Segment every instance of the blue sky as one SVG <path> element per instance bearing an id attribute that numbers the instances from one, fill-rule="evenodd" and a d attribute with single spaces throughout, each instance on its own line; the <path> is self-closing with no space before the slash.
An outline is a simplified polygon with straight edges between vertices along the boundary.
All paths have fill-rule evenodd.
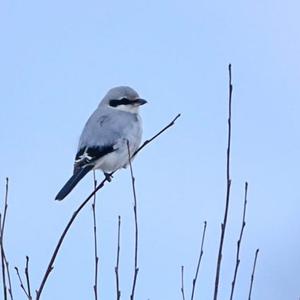
<path id="1" fill-rule="evenodd" d="M 300 258 L 299 183 L 300 43 L 299 3 L 295 1 L 179 1 L 16 1 L 3 0 L 0 5 L 0 77 L 1 167 L 2 195 L 6 176 L 10 177 L 10 192 L 6 236 L 6 250 L 11 266 L 23 266 L 27 254 L 31 259 L 32 287 L 37 288 L 59 236 L 71 214 L 92 189 L 92 174 L 84 179 L 66 200 L 60 203 L 54 201 L 55 195 L 70 175 L 78 138 L 85 122 L 107 90 L 113 86 L 124 84 L 134 87 L 150 104 L 143 107 L 144 139 L 149 137 L 164 126 L 179 112 L 182 116 L 171 130 L 144 150 L 134 162 L 138 198 L 140 243 L 139 250 L 139 271 L 136 299 L 180 299 L 180 266 L 185 265 L 187 294 L 195 269 L 204 219 L 208 221 L 207 236 L 196 295 L 204 300 L 212 298 L 217 253 L 225 195 L 225 158 L 227 126 L 228 63 L 232 63 L 233 75 L 232 194 L 221 276 L 220 299 L 228 299 L 234 267 L 236 241 L 240 230 L 244 181 L 249 181 L 247 222 L 243 241 L 236 299 L 244 299 L 247 295 L 255 249 L 260 248 L 253 295 L 253 299 L 298 299 L 300 294 L 299 283 Z M 102 299 L 115 299 L 114 273 L 118 214 L 122 217 L 120 276 L 122 296 L 128 299 L 132 280 L 134 223 L 132 205 L 133 201 L 128 170 L 121 170 L 110 183 L 98 194 L 97 211 L 100 259 L 100 294 Z M 90 205 L 80 215 L 67 237 L 45 289 L 42 299 L 93 299 L 93 259 L 92 214 Z M 23 299 L 22 290 L 15 286 L 16 299 Z M 17 283 L 15 273 L 12 280 Z"/>

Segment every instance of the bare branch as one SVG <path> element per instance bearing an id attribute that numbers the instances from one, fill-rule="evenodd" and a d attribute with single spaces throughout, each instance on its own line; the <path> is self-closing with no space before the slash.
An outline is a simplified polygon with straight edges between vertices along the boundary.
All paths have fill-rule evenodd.
<path id="1" fill-rule="evenodd" d="M 26 287 L 25 287 L 22 279 L 19 272 L 19 270 L 16 266 L 15 268 L 20 284 L 21 287 L 25 294 L 28 299 L 28 300 L 32 300 L 31 290 L 30 286 L 29 269 L 29 258 L 27 255 L 26 258 L 25 271 L 24 271 L 26 279 Z"/>
<path id="2" fill-rule="evenodd" d="M 3 221 L 2 218 L 2 214 L 1 216 L 0 223 L 1 229 L 0 234 L 1 252 L 1 262 L 2 276 L 3 286 L 4 300 L 7 300 L 7 290 L 6 279 L 6 275 L 5 270 L 6 272 L 5 265 L 4 251 L 3 240 L 4 228 L 6 216 L 7 207 L 8 189 L 8 178 L 6 178 L 6 187 L 4 204 Z"/>
<path id="3" fill-rule="evenodd" d="M 63 232 L 60 237 L 58 242 L 52 255 L 49 263 L 45 273 L 43 277 L 42 281 L 38 290 L 36 290 L 36 300 L 39 300 L 44 287 L 47 280 L 50 274 L 54 267 L 55 266 L 53 266 L 59 250 L 62 244 L 65 237 L 74 221 L 79 213 L 83 208 L 95 194 L 96 192 L 102 188 L 105 184 L 107 180 L 106 178 L 102 180 L 102 181 L 97 187 L 81 204 L 75 211 L 66 226 Z"/>
<path id="4" fill-rule="evenodd" d="M 121 222 L 121 218 L 122 217 L 118 216 L 118 229 L 117 246 L 117 256 L 115 269 L 116 281 L 116 299 L 119 300 L 120 300 L 121 294 L 120 288 L 119 285 L 119 267 L 120 249 L 120 232 Z"/>
<path id="5" fill-rule="evenodd" d="M 2 278 L 3 294 L 4 300 L 7 300 L 7 291 L 6 276 L 6 272 L 4 254 L 4 249 L 2 241 L 3 241 L 2 236 L 2 216 L 0 213 L 0 220 L 1 232 L 0 230 L 1 238 L 0 236 L 1 242 L 1 264 Z"/>
<path id="6" fill-rule="evenodd" d="M 151 138 L 147 140 L 133 153 L 132 158 L 136 156 L 144 147 L 155 139 L 165 131 L 169 128 L 174 125 L 176 121 L 181 115 L 182 114 L 178 114 L 171 122 L 155 135 Z"/>
<path id="7" fill-rule="evenodd" d="M 26 290 L 21 277 L 19 271 L 17 267 L 15 267 L 16 272 L 19 280 L 20 285 L 25 294 L 28 299 L 31 299 L 27 291 Z"/>
<path id="8" fill-rule="evenodd" d="M 184 266 L 181 266 L 181 288 L 182 300 L 185 300 L 184 283 Z"/>
<path id="9" fill-rule="evenodd" d="M 231 81 L 231 65 L 230 63 L 228 68 L 229 72 L 229 89 L 228 122 L 228 135 L 227 148 L 226 179 L 227 181 L 226 198 L 224 216 L 223 222 L 221 225 L 221 233 L 219 247 L 217 262 L 217 266 L 216 271 L 215 280 L 214 295 L 212 299 L 217 300 L 218 296 L 219 281 L 221 266 L 223 246 L 226 229 L 228 213 L 229 208 L 230 196 L 231 179 L 230 178 L 230 161 L 231 139 L 231 115 L 232 93 L 233 87 Z"/>
<path id="10" fill-rule="evenodd" d="M 132 291 L 130 297 L 131 300 L 133 300 L 134 299 L 136 282 L 139 269 L 138 266 L 138 229 L 137 210 L 137 201 L 135 185 L 135 178 L 133 174 L 133 172 L 131 160 L 131 156 L 129 144 L 129 142 L 127 139 L 127 145 L 129 162 L 132 187 L 134 199 L 134 208 L 133 206 L 134 211 L 135 229 L 135 248 L 134 267 L 134 274 L 133 278 Z"/>
<path id="11" fill-rule="evenodd" d="M 27 287 L 28 294 L 28 298 L 31 300 L 32 298 L 30 285 L 29 270 L 29 258 L 30 257 L 26 256 L 26 261 L 25 272 Z"/>
<path id="12" fill-rule="evenodd" d="M 13 296 L 12 289 L 10 274 L 9 264 L 5 254 L 4 245 L 4 233 L 6 217 L 7 213 L 8 203 L 8 192 L 9 180 L 10 179 L 6 178 L 5 193 L 4 202 L 4 206 L 3 217 L 0 213 L 0 237 L 1 257 L 1 264 L 2 274 L 3 286 L 4 300 L 7 300 L 7 289 L 10 296 L 10 299 L 13 300 Z M 6 282 L 6 277 L 7 275 L 8 283 L 8 288 Z"/>
<path id="13" fill-rule="evenodd" d="M 36 291 L 36 300 L 39 300 L 42 292 L 49 276 L 54 267 L 54 263 L 60 248 L 64 240 L 64 239 L 70 228 L 77 216 L 80 212 L 90 200 L 105 184 L 108 178 L 104 178 L 102 182 L 98 184 L 97 188 L 87 197 L 75 211 L 67 224 L 60 237 L 52 255 L 49 263 L 43 276 L 41 283 L 39 287 Z M 165 131 L 165 130 L 174 125 L 175 121 L 179 118 L 180 114 L 179 114 L 164 128 L 157 134 L 150 139 L 144 142 L 140 148 L 135 152 L 133 156 L 135 156 L 139 151 Z"/>
<path id="14" fill-rule="evenodd" d="M 251 279 L 249 291 L 248 300 L 251 300 L 252 289 L 253 285 L 255 272 L 257 259 L 259 251 L 259 249 L 256 249 L 255 256 L 254 260 L 252 273 L 251 275 Z"/>
<path id="15" fill-rule="evenodd" d="M 200 251 L 198 262 L 194 279 L 193 280 L 193 285 L 192 289 L 191 300 L 195 299 L 194 298 L 194 296 L 195 288 L 198 276 L 200 266 L 203 254 L 203 249 L 205 238 L 207 223 L 207 221 L 204 221 L 204 224 L 202 237 Z"/>
<path id="16" fill-rule="evenodd" d="M 94 248 L 95 266 L 94 285 L 93 290 L 94 288 L 94 294 L 95 300 L 98 300 L 98 265 L 99 259 L 98 255 L 97 238 L 97 232 L 96 213 L 96 194 L 95 192 L 93 199 L 92 207 L 93 219 L 93 223 L 94 243 Z M 97 185 L 97 181 L 95 176 L 95 172 L 93 169 L 93 175 L 94 189 L 96 189 Z"/>
<path id="17" fill-rule="evenodd" d="M 6 270 L 8 279 L 9 286 L 8 290 L 10 297 L 11 300 L 15 299 L 13 298 L 12 287 L 10 273 L 9 264 L 6 258 L 5 253 L 4 254 L 4 258 L 6 266 Z"/>
<path id="18" fill-rule="evenodd" d="M 1 243 L 3 240 L 5 225 L 6 218 L 8 205 L 8 188 L 9 180 L 10 179 L 6 178 L 5 195 L 4 210 L 3 214 L 3 218 L 1 226 Z"/>
<path id="19" fill-rule="evenodd" d="M 230 300 L 234 299 L 233 298 L 234 290 L 235 287 L 238 270 L 238 269 L 240 262 L 240 248 L 242 240 L 244 229 L 244 228 L 246 224 L 245 218 L 246 216 L 247 198 L 248 186 L 248 184 L 249 183 L 245 182 L 244 201 L 243 212 L 241 229 L 238 241 L 237 242 L 236 262 L 234 273 L 231 290 Z"/>

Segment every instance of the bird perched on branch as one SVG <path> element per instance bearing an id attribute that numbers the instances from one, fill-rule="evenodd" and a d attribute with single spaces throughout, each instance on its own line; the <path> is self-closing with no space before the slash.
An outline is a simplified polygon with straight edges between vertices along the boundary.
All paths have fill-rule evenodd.
<path id="1" fill-rule="evenodd" d="M 148 102 L 140 98 L 137 92 L 132 88 L 125 86 L 121 86 L 110 89 L 100 103 L 98 107 L 88 120 L 84 128 L 80 137 L 77 154 L 75 158 L 73 175 L 66 183 L 56 196 L 55 200 L 63 200 L 72 190 L 81 179 L 91 170 L 99 169 L 103 171 L 109 181 L 111 173 L 127 165 L 129 161 L 128 148 L 131 155 L 137 150 L 141 142 L 142 132 L 142 123 L 139 114 L 139 107 Z"/>

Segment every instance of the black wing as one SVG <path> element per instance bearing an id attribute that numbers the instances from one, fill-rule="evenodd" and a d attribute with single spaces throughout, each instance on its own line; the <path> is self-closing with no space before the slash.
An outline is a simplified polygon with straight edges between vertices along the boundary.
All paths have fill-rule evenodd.
<path id="1" fill-rule="evenodd" d="M 73 189 L 82 178 L 91 170 L 92 170 L 96 161 L 107 154 L 115 151 L 116 149 L 112 146 L 98 147 L 85 147 L 80 149 L 76 155 L 75 160 L 73 175 L 66 183 L 57 195 L 55 199 L 58 200 L 63 200 Z"/>
<path id="2" fill-rule="evenodd" d="M 80 149 L 76 155 L 75 159 L 74 168 L 74 175 L 77 171 L 77 170 L 82 168 L 85 166 L 89 165 L 93 165 L 97 160 L 106 155 L 117 150 L 113 145 L 109 145 L 111 146 L 96 146 L 84 147 Z"/>

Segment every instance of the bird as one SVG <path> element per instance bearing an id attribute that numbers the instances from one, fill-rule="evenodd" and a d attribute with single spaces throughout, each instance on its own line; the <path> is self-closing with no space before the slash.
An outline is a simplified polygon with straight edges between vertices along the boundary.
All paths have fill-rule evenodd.
<path id="1" fill-rule="evenodd" d="M 110 89 L 101 101 L 97 108 L 89 118 L 84 127 L 79 140 L 78 147 L 74 162 L 73 174 L 57 194 L 55 200 L 63 200 L 89 171 L 98 169 L 102 170 L 107 180 L 111 181 L 111 173 L 121 168 L 126 168 L 129 162 L 129 153 L 132 156 L 140 145 L 142 137 L 142 121 L 139 112 L 139 107 L 147 103 L 145 99 L 140 98 L 139 94 L 132 88 L 128 86 L 119 86 Z"/>

